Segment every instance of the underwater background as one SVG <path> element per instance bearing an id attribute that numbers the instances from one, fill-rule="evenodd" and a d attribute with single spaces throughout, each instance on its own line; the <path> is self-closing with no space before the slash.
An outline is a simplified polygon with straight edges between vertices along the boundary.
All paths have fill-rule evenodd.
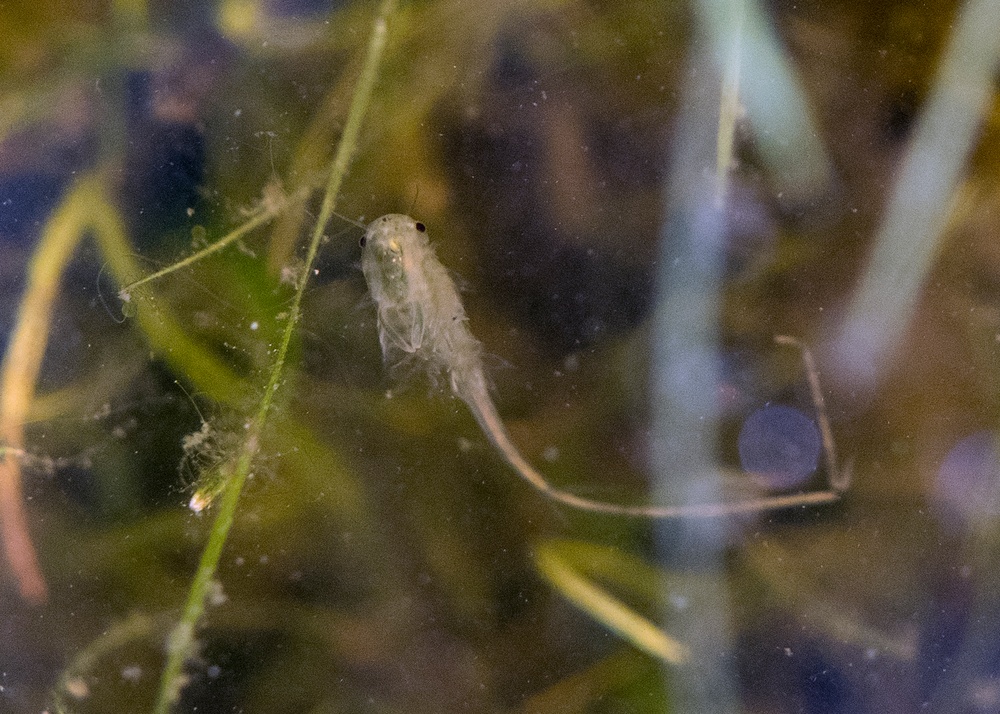
<path id="1" fill-rule="evenodd" d="M 0 712 L 396 713 L 433 712 L 992 712 L 1000 710 L 1000 134 L 995 82 L 1000 54 L 1000 6 L 988 0 L 910 2 L 549 0 L 84 2 L 7 4 L 0 15 L 0 534 Z M 636 517 L 578 511 L 535 490 L 496 451 L 445 379 L 428 379 L 418 363 L 384 364 L 375 309 L 360 268 L 363 226 L 390 212 L 414 216 L 457 285 L 503 421 L 521 454 L 560 490 L 614 505 L 671 507 L 674 518 Z"/>

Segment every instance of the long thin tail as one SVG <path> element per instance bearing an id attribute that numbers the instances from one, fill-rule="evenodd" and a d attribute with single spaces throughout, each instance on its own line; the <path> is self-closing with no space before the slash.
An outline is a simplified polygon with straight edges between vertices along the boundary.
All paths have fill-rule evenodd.
<path id="1" fill-rule="evenodd" d="M 556 488 L 523 457 L 512 441 L 489 395 L 484 376 L 479 368 L 473 369 L 459 380 L 459 375 L 452 374 L 452 385 L 455 392 L 467 405 L 486 436 L 513 469 L 534 488 L 552 499 L 571 507 L 592 512 L 624 516 L 662 519 L 675 518 L 712 518 L 831 503 L 836 502 L 849 484 L 850 476 L 847 471 L 842 473 L 837 466 L 831 431 L 828 423 L 812 356 L 803 344 L 793 338 L 781 336 L 775 339 L 780 344 L 797 347 L 802 351 L 826 455 L 830 486 L 827 490 L 806 493 L 761 497 L 730 502 L 668 506 L 644 505 L 628 506 L 585 498 Z"/>

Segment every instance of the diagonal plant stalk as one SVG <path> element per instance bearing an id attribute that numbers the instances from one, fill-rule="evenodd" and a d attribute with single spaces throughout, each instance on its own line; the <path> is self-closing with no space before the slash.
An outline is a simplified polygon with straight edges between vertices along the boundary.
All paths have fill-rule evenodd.
<path id="1" fill-rule="evenodd" d="M 205 602 L 233 521 L 241 491 L 250 473 L 277 389 L 284 378 L 284 366 L 289 346 L 299 319 L 302 299 L 326 226 L 333 214 L 341 184 L 356 146 L 362 121 L 370 101 L 387 36 L 387 25 L 395 5 L 395 0 L 383 0 L 374 24 L 361 73 L 349 110 L 343 134 L 335 156 L 319 213 L 309 244 L 303 272 L 291 304 L 285 328 L 263 397 L 247 431 L 233 475 L 221 497 L 221 502 L 187 599 L 182 617 L 169 636 L 167 644 L 167 660 L 161 678 L 159 693 L 154 709 L 155 714 L 166 714 L 178 698 L 184 683 L 182 672 L 183 664 L 194 652 L 194 633 L 205 607 Z"/>
<path id="2" fill-rule="evenodd" d="M 259 388 L 237 373 L 189 334 L 179 318 L 145 286 L 133 288 L 130 312 L 153 352 L 200 393 L 215 402 L 243 413 L 247 407 L 247 395 L 257 393 Z M 108 267 L 110 275 L 121 285 L 133 284 L 141 274 L 140 267 L 133 257 L 125 226 L 119 211 L 107 194 L 108 179 L 98 171 L 79 180 L 76 190 L 89 191 L 90 214 L 88 222 Z M 358 525 L 369 521 L 363 495 L 339 456 L 316 442 L 310 430 L 294 418 L 289 418 L 283 425 L 283 433 L 295 443 L 297 447 L 285 453 L 285 460 L 292 472 L 302 472 L 302 466 L 322 460 L 328 472 L 336 473 L 338 477 L 323 481 L 322 486 L 330 491 L 337 516 Z"/>
<path id="3" fill-rule="evenodd" d="M 262 208 L 253 215 L 250 219 L 215 242 L 181 260 L 142 278 L 138 279 L 122 288 L 119 293 L 119 297 L 126 302 L 130 299 L 133 290 L 147 283 L 154 281 L 178 270 L 187 267 L 204 258 L 221 250 L 261 226 L 266 224 L 281 213 L 287 205 L 299 202 L 307 196 L 308 190 L 301 189 L 280 203 Z"/>
<path id="4" fill-rule="evenodd" d="M 24 512 L 22 492 L 22 466 L 34 460 L 23 448 L 23 426 L 35 397 L 35 387 L 48 339 L 52 310 L 62 276 L 80 241 L 92 228 L 100 238 L 119 228 L 107 225 L 113 220 L 103 197 L 104 176 L 98 171 L 79 179 L 68 192 L 45 227 L 29 266 L 27 286 L 18 312 L 18 318 L 0 368 L 0 530 L 4 551 L 23 599 L 38 604 L 47 598 L 47 586 L 37 560 Z M 218 387 L 219 397 L 244 393 L 233 376 L 202 360 L 190 365 L 192 373 L 204 375 L 206 382 Z M 194 257 L 203 257 L 226 246 L 276 215 L 285 205 L 276 205 L 260 212 L 249 221 Z M 129 286 L 130 290 L 154 278 L 193 262 L 189 259 Z M 183 330 L 178 325 L 173 345 L 183 344 Z M 118 271 L 135 275 L 135 268 Z M 106 251 L 111 255 L 121 255 L 122 251 Z M 300 200 L 297 194 L 285 202 Z"/>
<path id="5" fill-rule="evenodd" d="M 834 347 L 845 377 L 870 390 L 887 374 L 892 357 L 919 309 L 921 296 L 929 274 L 942 247 L 957 200 L 957 190 L 969 169 L 969 158 L 981 137 L 983 123 L 989 122 L 995 98 L 995 74 L 1000 55 L 1000 40 L 994 30 L 1000 22 L 1000 5 L 990 0 L 971 0 L 960 5 L 947 46 L 939 62 L 934 84 L 900 165 L 873 248 L 844 319 Z"/>
<path id="6" fill-rule="evenodd" d="M 535 565 L 541 575 L 565 598 L 599 622 L 631 643 L 639 649 L 672 665 L 682 665 L 688 660 L 689 652 L 686 646 L 668 635 L 658 626 L 624 603 L 594 581 L 599 578 L 639 592 L 649 591 L 651 584 L 655 593 L 659 578 L 654 570 L 634 558 L 605 547 L 577 541 L 549 540 L 537 546 L 534 553 Z"/>

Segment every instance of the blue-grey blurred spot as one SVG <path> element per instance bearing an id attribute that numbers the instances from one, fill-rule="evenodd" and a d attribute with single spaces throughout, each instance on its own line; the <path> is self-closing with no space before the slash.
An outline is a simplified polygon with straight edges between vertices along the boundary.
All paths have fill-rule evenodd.
<path id="1" fill-rule="evenodd" d="M 738 451 L 743 469 L 764 479 L 770 488 L 787 489 L 795 487 L 810 477 L 817 469 L 821 451 L 821 438 L 817 426 L 807 415 L 795 408 L 778 405 L 768 405 L 757 410 L 748 417 L 742 426 L 738 439 Z"/>
<path id="2" fill-rule="evenodd" d="M 994 515 L 999 512 L 997 494 L 1000 487 L 1000 454 L 995 433 L 984 430 L 972 434 L 957 442 L 947 454 L 938 472 L 930 494 L 934 509 L 946 524 L 959 527 L 972 517 Z"/>

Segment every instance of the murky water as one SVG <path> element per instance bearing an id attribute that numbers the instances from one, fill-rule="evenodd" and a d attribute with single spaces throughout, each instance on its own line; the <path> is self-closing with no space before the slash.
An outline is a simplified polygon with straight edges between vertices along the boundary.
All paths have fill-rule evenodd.
<path id="1" fill-rule="evenodd" d="M 998 47 L 975 28 L 990 26 L 990 3 L 857 6 L 731 3 L 440 2 L 405 3 L 388 17 L 385 49 L 359 139 L 314 264 L 306 255 L 378 10 L 375 3 L 227 2 L 197 10 L 131 5 L 36 8 L 5 18 L 0 133 L 0 342 L 4 347 L 0 504 L 4 549 L 0 605 L 0 711 L 19 712 L 196 712 L 992 712 L 1000 707 L 998 364 L 1000 329 L 992 72 Z M 451 390 L 448 371 L 429 381 L 420 358 L 384 365 L 375 314 L 360 268 L 362 225 L 387 212 L 414 215 L 460 290 L 501 417 L 518 451 L 555 487 L 597 502 L 676 507 L 681 517 L 654 519 L 582 512 L 547 499 L 510 468 Z M 127 293 L 124 285 L 230 237 L 232 244 Z M 242 473 L 247 483 L 232 501 L 232 529 L 220 534 L 220 514 Z M 172 646 L 182 676 L 163 678 Z M 273 367 L 291 319 L 287 359 Z M 295 290 L 306 281 L 297 323 Z"/>

